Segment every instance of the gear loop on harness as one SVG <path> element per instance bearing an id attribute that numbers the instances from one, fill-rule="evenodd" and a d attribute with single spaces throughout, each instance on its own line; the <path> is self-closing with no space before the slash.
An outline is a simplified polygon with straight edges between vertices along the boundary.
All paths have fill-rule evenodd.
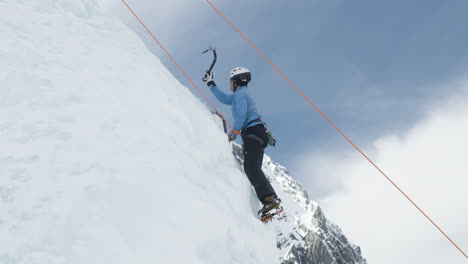
<path id="1" fill-rule="evenodd" d="M 255 140 L 260 143 L 261 146 L 264 146 L 265 142 L 262 138 L 254 134 L 248 134 L 243 137 L 245 138 L 251 138 Z"/>

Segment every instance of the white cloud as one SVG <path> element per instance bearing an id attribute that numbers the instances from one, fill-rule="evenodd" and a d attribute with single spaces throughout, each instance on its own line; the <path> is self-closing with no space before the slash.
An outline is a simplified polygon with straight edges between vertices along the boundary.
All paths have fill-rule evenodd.
<path id="1" fill-rule="evenodd" d="M 368 162 L 357 153 L 329 155 L 317 159 L 317 154 L 310 155 L 308 159 L 304 159 L 303 167 L 311 169 L 315 173 L 324 173 L 319 186 L 325 186 L 328 179 L 332 179 L 331 186 L 339 189 L 319 201 L 326 215 L 340 226 L 351 241 L 361 246 L 364 255 L 370 263 L 387 264 L 405 264 L 414 263 L 437 264 L 444 263 L 457 264 L 466 263 L 466 259 L 433 225 Z M 466 253 L 468 249 L 468 92 L 468 83 L 464 83 L 462 92 L 449 99 L 430 106 L 426 118 L 404 133 L 384 137 L 375 142 L 373 152 L 368 154 L 406 193 L 430 215 L 433 219 Z"/>

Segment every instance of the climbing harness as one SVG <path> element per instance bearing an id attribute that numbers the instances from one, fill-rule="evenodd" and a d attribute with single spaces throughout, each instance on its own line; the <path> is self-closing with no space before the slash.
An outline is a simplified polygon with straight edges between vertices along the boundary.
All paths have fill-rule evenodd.
<path id="1" fill-rule="evenodd" d="M 265 142 L 264 141 L 262 138 L 256 135 L 252 134 L 245 134 L 247 129 L 249 125 L 255 123 L 255 122 L 259 122 L 265 127 L 266 133 L 268 137 L 268 145 L 274 147 L 276 146 L 276 141 L 273 136 L 266 123 L 264 122 L 259 118 L 250 121 L 242 128 L 241 133 L 242 138 L 250 138 L 254 139 L 260 143 L 263 146 Z"/>

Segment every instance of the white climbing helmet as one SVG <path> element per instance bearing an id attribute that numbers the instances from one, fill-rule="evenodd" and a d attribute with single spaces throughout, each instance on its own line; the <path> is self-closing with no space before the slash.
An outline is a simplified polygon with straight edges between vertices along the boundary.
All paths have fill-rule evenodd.
<path id="1" fill-rule="evenodd" d="M 229 76 L 231 80 L 235 80 L 236 82 L 241 83 L 245 85 L 251 80 L 251 72 L 246 68 L 241 67 L 237 67 L 233 69 L 232 69 Z"/>

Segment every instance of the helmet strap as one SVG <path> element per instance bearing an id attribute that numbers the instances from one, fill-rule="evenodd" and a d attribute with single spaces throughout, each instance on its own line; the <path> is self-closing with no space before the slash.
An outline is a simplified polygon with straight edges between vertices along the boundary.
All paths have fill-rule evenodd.
<path id="1" fill-rule="evenodd" d="M 232 80 L 231 79 L 232 91 L 235 92 L 239 86 L 236 79 Z"/>

